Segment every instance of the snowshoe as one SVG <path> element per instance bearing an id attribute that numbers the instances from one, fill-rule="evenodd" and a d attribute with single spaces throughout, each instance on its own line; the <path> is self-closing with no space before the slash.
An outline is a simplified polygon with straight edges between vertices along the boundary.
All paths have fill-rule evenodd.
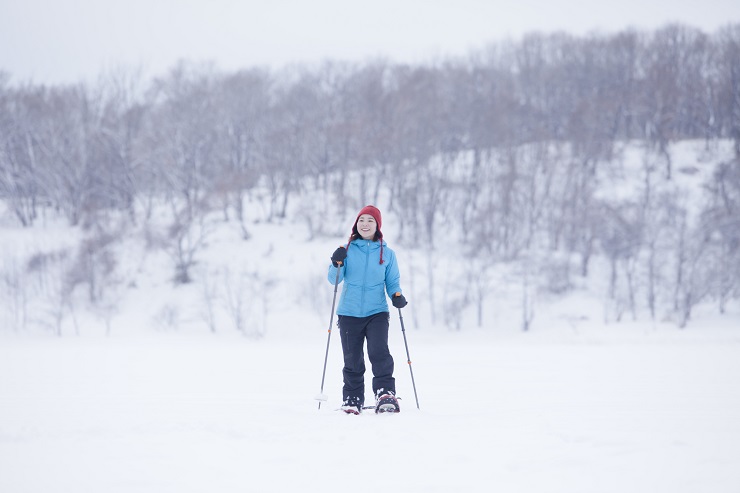
<path id="1" fill-rule="evenodd" d="M 379 389 L 376 400 L 375 413 L 396 413 L 400 412 L 400 407 L 398 401 L 393 391 L 383 391 L 383 389 Z"/>
<path id="2" fill-rule="evenodd" d="M 348 398 L 344 400 L 344 401 L 340 409 L 346 414 L 350 414 L 359 415 L 363 409 L 363 405 L 358 399 L 354 398 Z"/>

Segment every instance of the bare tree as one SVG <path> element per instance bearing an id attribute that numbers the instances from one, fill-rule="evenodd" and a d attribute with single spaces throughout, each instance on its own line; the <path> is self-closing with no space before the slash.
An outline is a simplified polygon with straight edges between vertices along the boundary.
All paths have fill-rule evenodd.
<path id="1" fill-rule="evenodd" d="M 216 194 L 221 196 L 224 207 L 224 215 L 227 220 L 229 207 L 233 209 L 239 222 L 244 240 L 250 238 L 245 219 L 245 194 L 256 185 L 260 175 L 265 169 L 265 140 L 267 129 L 267 116 L 270 111 L 270 91 L 273 83 L 269 74 L 261 70 L 239 72 L 220 81 L 217 104 L 221 117 L 219 133 L 221 133 L 217 174 L 214 179 L 214 186 Z"/>
<path id="2" fill-rule="evenodd" d="M 11 328 L 15 332 L 19 332 L 27 327 L 29 315 L 29 297 L 28 288 L 25 281 L 22 267 L 17 258 L 6 255 L 2 270 L 0 272 L 0 288 L 2 288 L 2 301 L 0 305 L 4 307 L 5 318 L 2 326 Z"/>

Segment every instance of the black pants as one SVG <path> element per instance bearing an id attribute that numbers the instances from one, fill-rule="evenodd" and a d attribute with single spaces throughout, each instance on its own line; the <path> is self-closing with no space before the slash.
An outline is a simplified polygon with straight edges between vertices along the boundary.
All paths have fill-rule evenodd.
<path id="1" fill-rule="evenodd" d="M 365 388 L 364 383 L 365 361 L 363 349 L 365 340 L 367 340 L 367 350 L 373 373 L 372 389 L 375 395 L 379 389 L 389 390 L 395 393 L 394 362 L 388 347 L 389 317 L 389 312 L 382 312 L 370 316 L 361 318 L 346 316 L 338 316 L 338 321 L 344 357 L 343 379 L 344 383 L 343 390 L 344 400 L 362 405 L 364 401 Z"/>

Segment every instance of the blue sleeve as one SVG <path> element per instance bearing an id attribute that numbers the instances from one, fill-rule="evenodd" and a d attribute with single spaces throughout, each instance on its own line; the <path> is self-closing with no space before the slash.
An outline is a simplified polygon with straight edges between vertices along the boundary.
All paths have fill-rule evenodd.
<path id="1" fill-rule="evenodd" d="M 400 284 L 400 274 L 396 260 L 395 254 L 393 251 L 392 254 L 388 256 L 385 272 L 385 278 L 386 292 L 391 299 L 396 292 L 403 293 Z"/>
<path id="2" fill-rule="evenodd" d="M 344 276 L 344 266 L 340 267 L 336 267 L 332 264 L 330 264 L 328 272 L 328 280 L 333 286 L 337 278 L 337 270 L 339 270 L 339 278 L 337 284 L 342 283 Z"/>

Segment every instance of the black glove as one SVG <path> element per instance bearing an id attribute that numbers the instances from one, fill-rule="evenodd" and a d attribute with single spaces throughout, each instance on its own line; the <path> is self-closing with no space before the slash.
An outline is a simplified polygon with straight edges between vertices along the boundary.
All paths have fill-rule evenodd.
<path id="1" fill-rule="evenodd" d="M 336 267 L 341 263 L 343 263 L 347 256 L 347 251 L 345 247 L 339 247 L 334 252 L 331 257 L 332 264 Z"/>
<path id="2" fill-rule="evenodd" d="M 394 307 L 398 308 L 402 308 L 406 306 L 407 305 L 407 301 L 405 297 L 400 293 L 395 293 L 393 297 L 392 298 L 392 303 Z"/>

